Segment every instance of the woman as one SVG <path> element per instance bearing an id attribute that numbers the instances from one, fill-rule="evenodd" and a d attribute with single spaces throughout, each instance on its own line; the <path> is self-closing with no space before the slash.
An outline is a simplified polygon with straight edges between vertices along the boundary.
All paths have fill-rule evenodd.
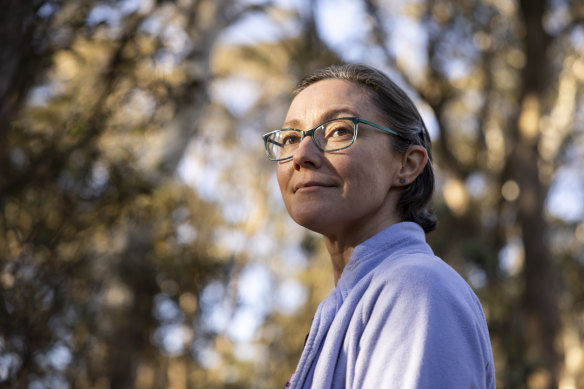
<path id="1" fill-rule="evenodd" d="M 487 326 L 480 303 L 468 284 L 450 267 L 434 255 L 423 235 L 436 227 L 436 218 L 426 207 L 434 188 L 430 139 L 422 119 L 413 103 L 399 87 L 378 70 L 362 65 L 340 65 L 323 69 L 305 77 L 298 85 L 282 129 L 264 135 L 267 156 L 277 163 L 277 177 L 286 208 L 296 223 L 323 235 L 331 259 L 336 288 L 318 307 L 298 366 L 288 385 L 294 388 L 495 388 L 493 361 Z"/>

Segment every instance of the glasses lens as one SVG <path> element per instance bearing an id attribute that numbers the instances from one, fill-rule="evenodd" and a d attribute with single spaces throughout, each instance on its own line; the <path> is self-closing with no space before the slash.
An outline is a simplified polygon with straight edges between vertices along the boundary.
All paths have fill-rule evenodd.
<path id="1" fill-rule="evenodd" d="M 349 120 L 334 120 L 324 124 L 317 128 L 314 134 L 314 138 L 323 151 L 333 151 L 349 147 L 353 143 L 355 135 L 355 124 Z"/>
<path id="2" fill-rule="evenodd" d="M 291 130 L 281 130 L 273 133 L 267 138 L 266 143 L 267 151 L 270 158 L 275 160 L 284 159 L 292 156 L 294 152 L 297 148 L 301 141 L 302 137 L 301 133 L 299 131 Z"/>
<path id="3" fill-rule="evenodd" d="M 344 120 L 333 120 L 325 123 L 315 129 L 312 135 L 315 143 L 317 144 L 319 149 L 326 152 L 339 150 L 350 147 L 354 141 L 356 133 L 356 125 L 350 120 Z M 266 139 L 266 148 L 269 158 L 273 160 L 280 160 L 290 158 L 293 156 L 302 140 L 302 131 L 290 129 L 283 129 L 271 133 Z"/>

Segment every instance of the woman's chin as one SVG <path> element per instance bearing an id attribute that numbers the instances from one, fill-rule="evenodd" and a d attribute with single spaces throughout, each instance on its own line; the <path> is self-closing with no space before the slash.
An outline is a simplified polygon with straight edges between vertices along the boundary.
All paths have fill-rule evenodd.
<path id="1" fill-rule="evenodd" d="M 301 211 L 290 213 L 294 221 L 301 226 L 318 233 L 323 233 L 323 228 L 328 225 L 330 225 L 330 221 L 326 218 L 321 215 L 323 214 L 315 210 L 313 211 L 303 210 Z"/>

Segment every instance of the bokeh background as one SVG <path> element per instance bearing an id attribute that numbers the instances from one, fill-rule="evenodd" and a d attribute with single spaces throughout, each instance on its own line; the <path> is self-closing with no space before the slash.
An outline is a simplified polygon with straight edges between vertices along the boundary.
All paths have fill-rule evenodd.
<path id="1" fill-rule="evenodd" d="M 428 237 L 436 252 L 462 274 L 480 296 L 490 328 L 499 388 L 584 388 L 584 3 L 576 0 L 173 0 L 4 0 L 0 8 L 0 386 L 10 388 L 281 388 L 297 363 L 315 306 L 334 288 L 329 263 L 319 237 L 295 225 L 285 213 L 271 164 L 265 157 L 260 134 L 281 126 L 295 82 L 307 72 L 340 61 L 368 63 L 389 73 L 419 105 L 433 137 L 438 186 L 433 205 L 439 216 L 440 227 Z"/>

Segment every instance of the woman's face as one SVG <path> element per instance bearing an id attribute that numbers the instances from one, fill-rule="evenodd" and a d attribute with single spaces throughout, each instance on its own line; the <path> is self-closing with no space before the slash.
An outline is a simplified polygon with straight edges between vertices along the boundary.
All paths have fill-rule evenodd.
<path id="1" fill-rule="evenodd" d="M 288 212 L 297 223 L 307 228 L 320 233 L 331 239 L 354 240 L 359 243 L 399 220 L 396 210 L 396 205 L 399 195 L 399 178 L 402 156 L 393 150 L 388 134 L 361 123 L 356 141 L 350 148 L 336 152 L 323 153 L 317 149 L 310 137 L 305 137 L 292 159 L 277 163 L 277 175 L 280 188 Z M 300 92 L 291 103 L 283 128 L 310 129 L 329 119 L 344 117 L 360 117 L 383 125 L 387 125 L 363 88 L 349 81 L 333 79 L 327 79 L 315 83 Z"/>

